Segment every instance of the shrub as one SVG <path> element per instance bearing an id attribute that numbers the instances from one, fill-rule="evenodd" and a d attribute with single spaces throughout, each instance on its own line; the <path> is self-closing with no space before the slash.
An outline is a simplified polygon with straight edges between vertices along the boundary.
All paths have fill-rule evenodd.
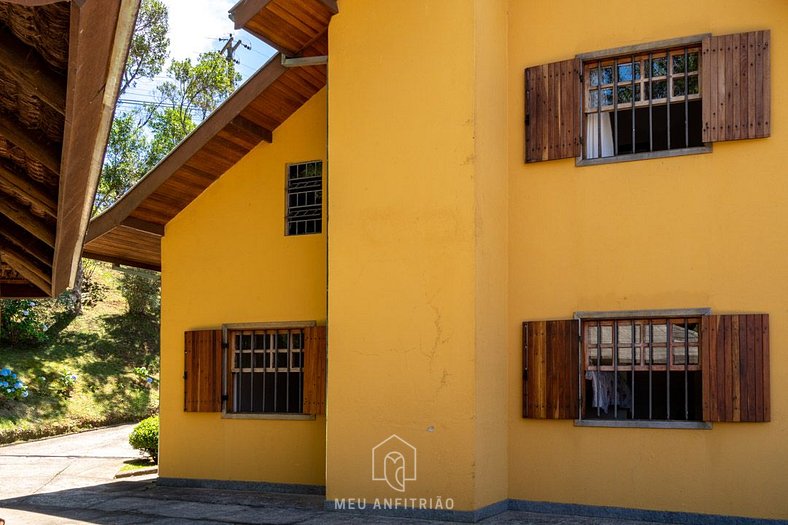
<path id="1" fill-rule="evenodd" d="M 7 367 L 0 369 L 0 402 L 7 400 L 18 400 L 29 396 L 27 387 L 21 380 L 17 378 L 17 374 Z"/>
<path id="2" fill-rule="evenodd" d="M 154 272 L 139 270 L 125 272 L 121 277 L 120 282 L 120 288 L 121 292 L 128 304 L 128 311 L 131 314 L 144 315 L 154 315 L 158 314 L 160 303 L 160 277 Z"/>
<path id="3" fill-rule="evenodd" d="M 159 424 L 159 416 L 152 416 L 140 422 L 133 430 L 129 438 L 129 442 L 132 447 L 148 454 L 152 458 L 155 463 L 158 463 Z"/>
<path id="4" fill-rule="evenodd" d="M 46 340 L 46 331 L 47 327 L 44 321 L 35 301 L 21 299 L 23 300 L 0 300 L 0 332 L 2 339 L 7 341 L 13 346 L 24 344 L 38 345 Z"/>
<path id="5" fill-rule="evenodd" d="M 62 372 L 57 378 L 52 387 L 57 395 L 64 398 L 69 398 L 73 393 L 78 376 L 72 372 Z"/>

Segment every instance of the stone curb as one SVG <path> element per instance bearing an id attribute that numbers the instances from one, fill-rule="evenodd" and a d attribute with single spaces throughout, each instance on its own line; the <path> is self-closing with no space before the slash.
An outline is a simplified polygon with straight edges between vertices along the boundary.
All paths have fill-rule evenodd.
<path id="1" fill-rule="evenodd" d="M 153 474 L 158 473 L 158 467 L 152 467 L 139 469 L 121 472 L 119 472 L 113 477 L 116 479 Z"/>

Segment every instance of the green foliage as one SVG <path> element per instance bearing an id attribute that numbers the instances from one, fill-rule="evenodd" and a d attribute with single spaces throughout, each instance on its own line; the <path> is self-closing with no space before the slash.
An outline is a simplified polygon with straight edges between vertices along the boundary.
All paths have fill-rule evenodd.
<path id="1" fill-rule="evenodd" d="M 0 367 L 7 366 L 28 388 L 28 398 L 4 400 L 0 404 L 0 444 L 22 439 L 30 439 L 120 423 L 136 422 L 158 412 L 159 388 L 159 325 L 157 317 L 126 314 L 127 305 L 119 290 L 119 283 L 122 273 L 107 263 L 90 263 L 85 266 L 91 277 L 106 294 L 103 299 L 88 307 L 78 316 L 67 317 L 67 306 L 55 300 L 37 301 L 33 307 L 46 323 L 50 319 L 61 319 L 48 327 L 46 341 L 38 346 L 0 342 Z M 143 377 L 134 369 L 144 367 L 148 375 Z M 149 384 L 146 377 L 154 380 Z"/>
<path id="2" fill-rule="evenodd" d="M 82 264 L 82 305 L 85 307 L 93 307 L 97 305 L 105 299 L 109 290 L 109 286 L 98 277 L 96 271 L 98 267 L 98 262 L 87 259 L 83 259 Z"/>
<path id="3" fill-rule="evenodd" d="M 120 284 L 120 290 L 128 305 L 128 313 L 134 315 L 151 315 L 158 316 L 160 308 L 160 277 L 158 273 L 150 271 L 140 270 L 128 270 L 121 275 Z"/>
<path id="4" fill-rule="evenodd" d="M 150 146 L 142 127 L 138 121 L 136 113 L 118 114 L 113 121 L 107 147 L 102 174 L 96 196 L 94 207 L 94 213 L 101 212 L 121 197 L 146 171 L 147 152 Z"/>
<path id="5" fill-rule="evenodd" d="M 151 78 L 161 72 L 165 61 L 169 54 L 168 21 L 168 11 L 162 0 L 143 0 L 140 6 L 129 51 L 126 67 L 123 74 L 120 90 L 121 95 L 130 87 L 134 87 L 138 78 Z"/>
<path id="6" fill-rule="evenodd" d="M 26 385 L 21 380 L 14 371 L 7 367 L 0 369 L 0 403 L 10 400 L 17 400 L 28 397 L 28 390 Z"/>
<path id="7" fill-rule="evenodd" d="M 133 371 L 136 377 L 137 381 L 137 385 L 143 388 L 151 388 L 157 385 L 159 381 L 151 375 L 147 368 L 143 366 L 144 367 L 135 367 Z"/>
<path id="8" fill-rule="evenodd" d="M 52 388 L 55 394 L 63 398 L 69 398 L 73 394 L 78 377 L 75 373 L 68 371 L 66 372 L 62 372 L 52 384 Z"/>
<path id="9" fill-rule="evenodd" d="M 46 341 L 46 331 L 48 327 L 45 322 L 42 310 L 36 301 L 22 299 L 18 300 L 0 300 L 0 338 L 14 346 L 19 345 L 38 345 Z"/>
<path id="10" fill-rule="evenodd" d="M 132 447 L 148 454 L 152 458 L 154 462 L 158 463 L 159 427 L 159 416 L 152 416 L 140 422 L 133 430 L 129 437 L 129 442 Z"/>
<path id="11" fill-rule="evenodd" d="M 186 113 L 197 112 L 202 120 L 225 99 L 230 95 L 241 78 L 240 74 L 235 71 L 235 64 L 231 61 L 226 60 L 219 52 L 212 51 L 199 54 L 197 61 L 193 64 L 191 59 L 179 60 L 174 60 L 167 71 L 171 79 L 161 84 L 157 89 L 163 101 L 181 110 Z"/>
<path id="12" fill-rule="evenodd" d="M 181 108 L 171 107 L 165 107 L 151 115 L 149 127 L 153 134 L 146 156 L 144 165 L 148 169 L 152 168 L 181 142 L 197 125 L 192 118 L 190 112 Z"/>

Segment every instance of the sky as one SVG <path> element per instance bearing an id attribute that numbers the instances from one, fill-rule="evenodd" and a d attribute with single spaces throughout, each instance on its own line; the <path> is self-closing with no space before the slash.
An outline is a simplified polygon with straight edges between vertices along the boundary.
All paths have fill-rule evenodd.
<path id="1" fill-rule="evenodd" d="M 228 12 L 237 0 L 162 0 L 168 9 L 169 21 L 170 59 L 181 60 L 187 58 L 195 59 L 202 52 L 221 49 L 224 44 L 219 38 L 227 38 L 230 33 L 251 47 L 251 51 L 239 45 L 234 58 L 240 62 L 235 67 L 242 76 L 244 81 L 256 71 L 274 54 L 274 49 L 243 30 L 235 31 L 233 22 L 228 18 Z M 144 101 L 154 100 L 154 91 L 157 84 L 163 79 L 167 66 L 164 71 L 152 81 L 140 80 L 135 87 L 129 89 L 121 99 L 121 104 L 125 100 L 131 105 Z"/>

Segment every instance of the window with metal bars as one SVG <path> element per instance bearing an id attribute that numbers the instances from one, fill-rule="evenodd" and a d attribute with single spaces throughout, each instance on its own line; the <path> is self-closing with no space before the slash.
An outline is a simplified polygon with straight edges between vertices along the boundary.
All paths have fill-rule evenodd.
<path id="1" fill-rule="evenodd" d="M 583 62 L 584 122 L 584 159 L 591 159 L 668 150 L 686 149 L 704 146 L 702 135 L 702 117 L 700 73 L 701 67 L 701 49 L 699 44 Z"/>
<path id="2" fill-rule="evenodd" d="M 588 419 L 623 419 L 700 421 L 702 417 L 702 383 L 700 353 L 701 343 L 701 319 L 697 317 L 585 320 L 582 324 L 583 365 L 581 369 L 583 389 L 582 417 Z"/>
<path id="3" fill-rule="evenodd" d="M 301 162 L 287 165 L 286 196 L 286 235 L 297 235 L 321 233 L 322 229 L 322 161 Z"/>
<path id="4" fill-rule="evenodd" d="M 231 353 L 231 399 L 228 405 L 228 412 L 243 413 L 304 413 L 304 329 L 297 329 L 275 329 L 232 331 L 228 333 L 229 349 Z"/>

